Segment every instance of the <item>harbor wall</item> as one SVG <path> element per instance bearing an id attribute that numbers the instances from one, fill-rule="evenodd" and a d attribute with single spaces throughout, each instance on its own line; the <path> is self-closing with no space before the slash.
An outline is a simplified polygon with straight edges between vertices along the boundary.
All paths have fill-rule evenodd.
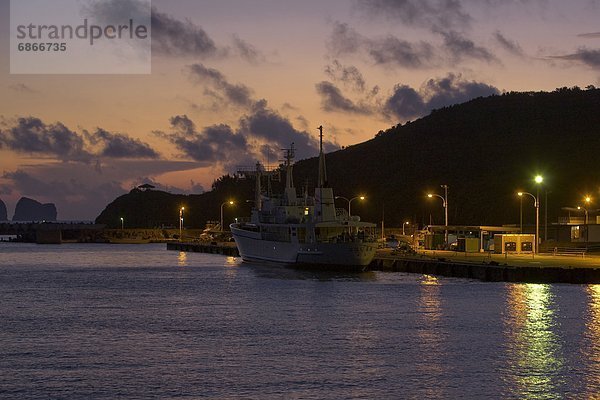
<path id="1" fill-rule="evenodd" d="M 600 283 L 600 268 L 562 267 L 548 267 L 538 266 L 534 267 L 498 265 L 491 264 L 449 262 L 443 259 L 397 258 L 375 258 L 369 266 L 369 270 L 400 272 L 423 274 L 479 280 L 483 281 L 498 282 L 554 283 L 568 283 L 581 284 Z"/>

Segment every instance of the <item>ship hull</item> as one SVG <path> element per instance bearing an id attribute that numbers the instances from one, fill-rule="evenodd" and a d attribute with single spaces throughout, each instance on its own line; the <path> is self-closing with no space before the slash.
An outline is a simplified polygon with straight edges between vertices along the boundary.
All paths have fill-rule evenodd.
<path id="1" fill-rule="evenodd" d="M 254 232 L 236 228 L 232 225 L 231 230 L 239 252 L 243 260 L 249 262 L 265 262 L 297 266 L 325 265 L 334 266 L 364 267 L 370 264 L 374 256 L 377 247 L 376 243 L 355 241 L 351 242 L 323 243 L 300 243 L 273 241 L 262 239 L 259 232 Z"/>

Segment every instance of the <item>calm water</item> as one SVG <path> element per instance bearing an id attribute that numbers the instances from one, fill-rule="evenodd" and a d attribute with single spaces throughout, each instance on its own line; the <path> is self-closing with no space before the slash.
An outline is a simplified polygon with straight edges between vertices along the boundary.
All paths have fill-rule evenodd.
<path id="1" fill-rule="evenodd" d="M 292 399 L 557 398 L 600 398 L 600 286 L 483 283 L 474 281 L 397 273 L 317 274 L 241 264 L 236 258 L 166 251 L 164 245 L 72 245 L 46 246 L 0 243 L 0 399 L 145 399 L 149 398 Z"/>

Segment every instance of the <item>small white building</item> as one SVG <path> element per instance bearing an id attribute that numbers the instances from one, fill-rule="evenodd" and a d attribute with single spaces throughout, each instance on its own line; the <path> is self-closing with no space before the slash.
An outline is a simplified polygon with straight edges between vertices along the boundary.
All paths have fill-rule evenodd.
<path id="1" fill-rule="evenodd" d="M 511 253 L 516 254 L 525 254 L 534 252 L 535 236 L 534 234 L 515 234 L 512 233 L 508 234 L 498 234 L 494 235 L 494 253 L 499 254 Z"/>

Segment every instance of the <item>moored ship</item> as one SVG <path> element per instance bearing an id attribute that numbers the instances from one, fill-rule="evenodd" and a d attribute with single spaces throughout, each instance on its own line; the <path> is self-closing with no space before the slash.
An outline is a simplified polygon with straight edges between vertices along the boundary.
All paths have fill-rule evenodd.
<path id="1" fill-rule="evenodd" d="M 372 223 L 362 222 L 358 216 L 350 216 L 346 210 L 335 207 L 333 189 L 327 184 L 322 127 L 319 127 L 320 141 L 318 183 L 313 196 L 309 196 L 306 191 L 299 197 L 294 186 L 292 172 L 294 153 L 294 147 L 287 149 L 285 155 L 286 183 L 283 197 L 266 196 L 262 193 L 261 178 L 271 174 L 258 162 L 254 171 L 242 171 L 245 175 L 254 177 L 256 181 L 254 206 L 249 222 L 237 222 L 230 225 L 231 231 L 242 259 L 251 262 L 270 262 L 280 264 L 303 266 L 331 266 L 361 268 L 369 264 L 374 257 L 377 246 L 373 233 L 376 225 Z"/>

